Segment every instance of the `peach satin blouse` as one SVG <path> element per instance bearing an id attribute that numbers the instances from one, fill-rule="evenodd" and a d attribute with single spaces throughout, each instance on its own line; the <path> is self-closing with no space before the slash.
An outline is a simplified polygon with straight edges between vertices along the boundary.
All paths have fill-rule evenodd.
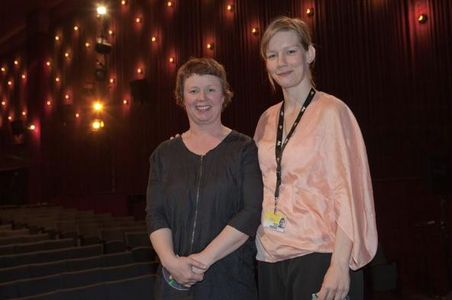
<path id="1" fill-rule="evenodd" d="M 256 241 L 258 250 L 257 259 L 261 261 L 274 262 L 305 255 L 313 252 L 330 253 L 334 251 L 335 235 L 338 225 L 344 231 L 353 243 L 350 268 L 357 269 L 368 263 L 374 257 L 377 247 L 377 235 L 372 188 L 365 146 L 357 121 L 348 107 L 341 100 L 322 92 L 318 92 L 307 109 L 284 151 L 282 159 L 282 181 L 277 209 L 285 216 L 286 222 L 285 232 L 280 232 L 260 226 L 257 233 Z M 278 114 L 282 103 L 278 103 L 265 111 L 262 115 L 256 128 L 255 139 L 258 146 L 259 162 L 263 176 L 264 196 L 262 216 L 267 212 L 274 210 L 274 194 L 276 179 L 275 143 Z"/>

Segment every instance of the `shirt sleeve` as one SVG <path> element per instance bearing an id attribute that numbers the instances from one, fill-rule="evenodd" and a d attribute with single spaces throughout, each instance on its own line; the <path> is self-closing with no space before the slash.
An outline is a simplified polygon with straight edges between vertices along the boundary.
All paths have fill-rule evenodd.
<path id="1" fill-rule="evenodd" d="M 242 151 L 241 168 L 241 178 L 242 182 L 241 187 L 241 195 L 243 203 L 243 208 L 233 217 L 229 223 L 229 225 L 249 236 L 254 236 L 260 223 L 260 219 L 262 207 L 263 195 L 263 187 L 261 171 L 259 167 L 256 145 L 253 140 L 249 140 Z"/>
<path id="2" fill-rule="evenodd" d="M 147 229 L 149 234 L 161 228 L 169 228 L 165 212 L 165 204 L 164 200 L 162 184 L 161 179 L 162 172 L 161 167 L 161 161 L 159 153 L 159 148 L 157 148 L 152 154 L 149 159 L 150 167 L 149 176 L 146 195 L 146 219 Z"/>
<path id="3" fill-rule="evenodd" d="M 337 225 L 344 231 L 353 243 L 349 267 L 354 270 L 364 266 L 374 257 L 378 243 L 373 194 L 371 181 L 365 145 L 357 121 L 347 106 L 341 102 L 338 109 L 329 108 L 327 125 L 325 130 L 329 131 L 326 138 L 328 163 L 330 170 L 327 174 L 329 184 L 332 188 Z"/>

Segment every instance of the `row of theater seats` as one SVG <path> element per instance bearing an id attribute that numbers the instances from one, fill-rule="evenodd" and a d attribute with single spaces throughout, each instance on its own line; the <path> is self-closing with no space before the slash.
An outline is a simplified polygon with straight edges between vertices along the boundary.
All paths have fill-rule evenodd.
<path id="1" fill-rule="evenodd" d="M 0 299 L 152 299 L 155 274 L 158 263 L 154 252 L 150 245 L 143 222 L 138 222 L 129 217 L 116 218 L 102 214 L 98 219 L 95 213 L 79 212 L 58 207 L 43 207 L 30 207 L 0 208 Z M 87 243 L 87 238 L 78 232 L 72 235 L 59 231 L 57 226 L 52 226 L 62 222 L 78 225 L 96 224 L 96 238 Z M 120 226 L 107 226 L 115 223 Z"/>

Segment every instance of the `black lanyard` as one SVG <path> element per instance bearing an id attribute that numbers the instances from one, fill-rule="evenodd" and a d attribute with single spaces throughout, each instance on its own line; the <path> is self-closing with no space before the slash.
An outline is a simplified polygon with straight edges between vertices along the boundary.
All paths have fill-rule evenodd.
<path id="1" fill-rule="evenodd" d="M 276 215 L 277 209 L 277 204 L 279 197 L 279 193 L 281 182 L 281 164 L 283 152 L 289 140 L 293 134 L 298 124 L 306 109 L 311 102 L 316 92 L 314 88 L 311 89 L 292 126 L 283 143 L 282 140 L 283 135 L 284 119 L 284 102 L 281 106 L 278 123 L 275 150 L 276 164 L 277 162 L 276 173 L 276 178 L 275 195 L 274 193 L 275 201 L 274 212 Z"/>

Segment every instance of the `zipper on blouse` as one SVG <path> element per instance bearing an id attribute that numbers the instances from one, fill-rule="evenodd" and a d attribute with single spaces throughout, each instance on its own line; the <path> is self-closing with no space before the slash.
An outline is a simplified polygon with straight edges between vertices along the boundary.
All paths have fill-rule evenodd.
<path id="1" fill-rule="evenodd" d="M 195 210 L 194 217 L 192 234 L 191 238 L 190 253 L 191 254 L 193 250 L 193 246 L 194 242 L 196 228 L 197 224 L 198 206 L 199 200 L 200 188 L 203 171 L 203 156 L 202 154 L 200 158 L 199 175 L 197 185 L 197 189 L 195 203 Z"/>

